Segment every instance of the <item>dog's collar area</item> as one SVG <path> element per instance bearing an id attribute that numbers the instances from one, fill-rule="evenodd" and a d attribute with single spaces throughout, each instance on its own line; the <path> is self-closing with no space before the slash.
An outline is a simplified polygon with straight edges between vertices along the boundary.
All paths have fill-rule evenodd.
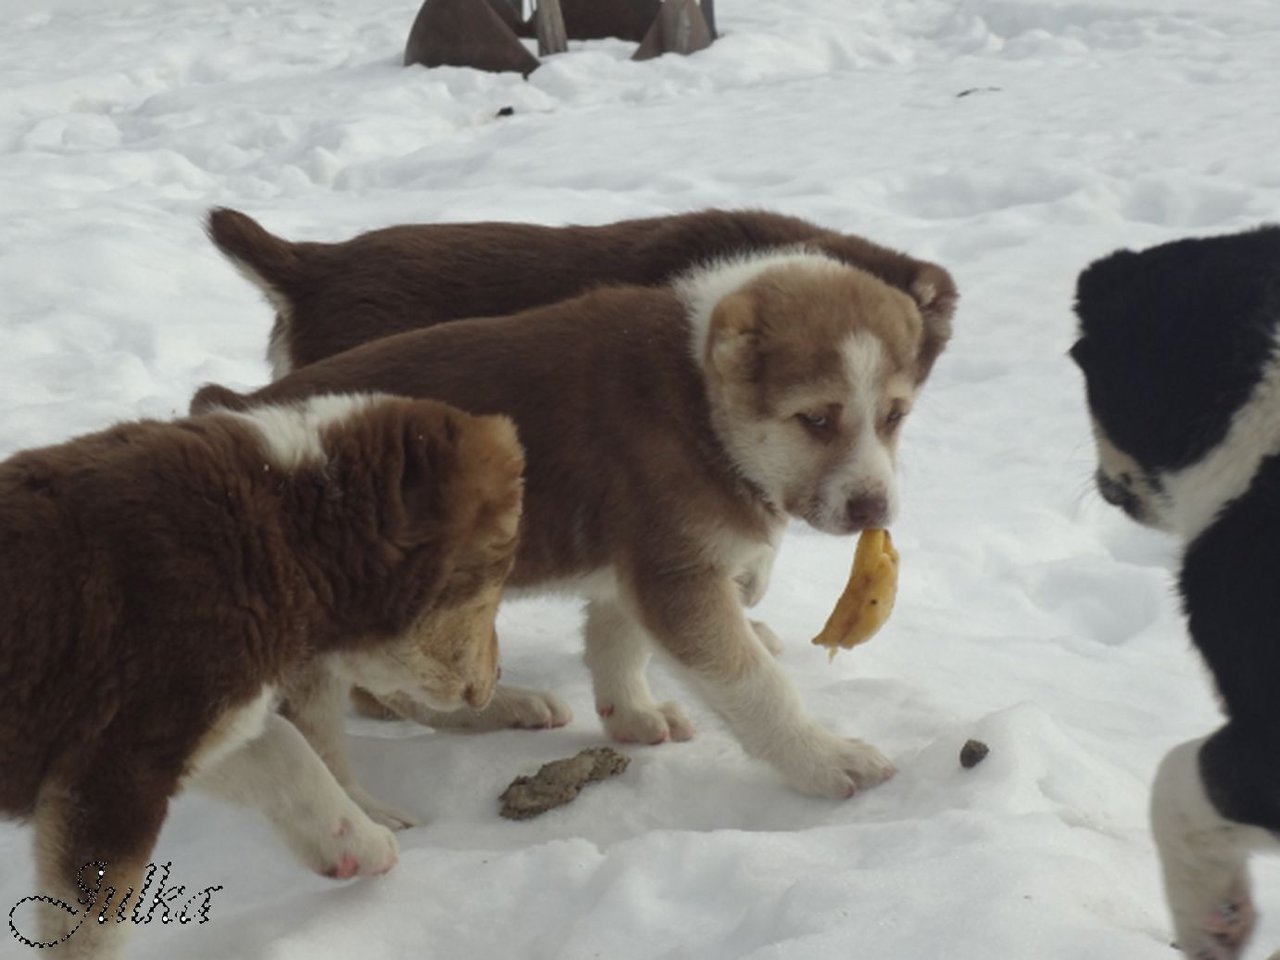
<path id="1" fill-rule="evenodd" d="M 1158 481 L 1171 508 L 1173 530 L 1188 544 L 1207 528 L 1225 506 L 1247 492 L 1264 461 L 1280 453 L 1280 343 L 1276 343 L 1261 377 L 1245 402 L 1234 414 L 1224 439 L 1196 463 L 1177 471 L 1164 474 Z"/>

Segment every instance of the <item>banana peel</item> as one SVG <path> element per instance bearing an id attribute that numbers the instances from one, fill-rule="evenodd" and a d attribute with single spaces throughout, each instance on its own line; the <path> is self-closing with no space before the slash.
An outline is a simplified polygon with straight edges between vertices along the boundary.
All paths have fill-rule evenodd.
<path id="1" fill-rule="evenodd" d="M 847 585 L 821 632 L 812 640 L 813 644 L 827 647 L 832 660 L 839 649 L 848 649 L 867 641 L 883 626 L 892 612 L 897 592 L 899 557 L 888 531 L 883 529 L 868 529 L 861 533 Z"/>

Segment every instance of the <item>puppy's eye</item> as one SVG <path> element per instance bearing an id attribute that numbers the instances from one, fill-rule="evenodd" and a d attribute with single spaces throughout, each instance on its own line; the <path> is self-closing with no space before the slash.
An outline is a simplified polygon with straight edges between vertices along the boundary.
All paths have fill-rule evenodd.
<path id="1" fill-rule="evenodd" d="M 831 418 L 827 413 L 806 412 L 797 413 L 795 418 L 807 427 L 816 430 L 824 430 L 829 428 L 831 424 Z"/>
<path id="2" fill-rule="evenodd" d="M 884 428 L 888 430 L 896 429 L 904 419 L 907 414 L 906 410 L 899 408 L 892 408 L 886 415 L 884 419 Z"/>

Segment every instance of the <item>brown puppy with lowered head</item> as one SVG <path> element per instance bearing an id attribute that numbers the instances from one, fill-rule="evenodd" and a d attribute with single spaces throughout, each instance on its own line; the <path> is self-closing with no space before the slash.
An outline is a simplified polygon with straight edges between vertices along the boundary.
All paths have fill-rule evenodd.
<path id="1" fill-rule="evenodd" d="M 593 226 L 548 226 L 495 222 L 403 225 L 372 231 L 340 243 L 291 242 L 273 235 L 244 213 L 215 208 L 206 225 L 214 244 L 267 298 L 277 312 L 267 354 L 276 376 L 380 337 L 456 319 L 504 315 L 567 299 L 604 284 L 659 286 L 698 263 L 799 245 L 862 269 L 914 299 L 925 324 L 920 364 L 926 370 L 950 336 L 957 295 L 952 277 L 941 267 L 801 219 L 764 211 L 709 210 Z"/>
<path id="2" fill-rule="evenodd" d="M 304 865 L 335 878 L 386 871 L 397 861 L 394 836 L 363 813 L 292 724 L 271 709 L 277 692 L 297 670 L 317 667 L 385 696 L 401 695 L 440 710 L 487 704 L 496 679 L 495 606 L 514 555 L 522 492 L 522 452 L 505 418 L 477 418 L 433 401 L 357 395 L 165 422 L 132 422 L 62 444 L 18 454 L 0 464 L 0 599 L 0 814 L 34 819 L 40 892 L 68 906 L 37 905 L 41 944 L 61 943 L 58 956 L 114 958 L 122 947 L 125 906 L 139 907 L 141 877 L 174 794 L 189 783 L 261 810 Z M 115 897 L 73 916 L 80 869 L 100 860 Z"/>
<path id="3" fill-rule="evenodd" d="M 585 639 L 598 713 L 615 739 L 650 743 L 690 738 L 693 729 L 678 705 L 655 703 L 643 674 L 652 651 L 661 652 L 725 720 L 747 751 L 771 764 L 799 790 L 841 798 L 880 782 L 893 772 L 889 762 L 868 744 L 835 736 L 808 717 L 794 688 L 742 611 L 763 596 L 777 544 L 790 516 L 837 535 L 889 523 L 897 507 L 894 464 L 899 428 L 941 344 L 928 336 L 915 300 L 866 272 L 813 252 L 771 252 L 699 267 L 670 287 L 605 287 L 572 300 L 514 315 L 441 325 L 378 340 L 300 369 L 248 396 L 208 386 L 192 400 L 195 412 L 220 405 L 240 409 L 337 391 L 376 390 L 439 398 L 477 413 L 506 413 L 516 421 L 527 456 L 526 495 L 519 552 L 509 585 L 520 589 L 574 591 L 588 598 Z M 459 720 L 396 702 L 396 709 L 437 725 Z M 535 698 L 507 691 L 494 699 L 508 715 L 513 701 Z"/>

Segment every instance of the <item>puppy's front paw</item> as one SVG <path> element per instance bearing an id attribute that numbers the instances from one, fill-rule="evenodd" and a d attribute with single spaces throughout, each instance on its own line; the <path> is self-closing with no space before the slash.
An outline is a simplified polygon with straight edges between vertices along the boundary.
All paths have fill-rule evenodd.
<path id="1" fill-rule="evenodd" d="M 683 742 L 692 739 L 695 733 L 694 727 L 677 703 L 669 702 L 663 704 L 618 706 L 606 704 L 598 706 L 598 711 L 610 736 L 617 742 L 655 745 L 669 741 Z"/>
<path id="2" fill-rule="evenodd" d="M 1207 917 L 1201 919 L 1197 929 L 1193 928 L 1185 939 L 1179 937 L 1179 946 L 1186 955 L 1197 960 L 1236 960 L 1240 957 L 1252 934 L 1257 920 L 1256 910 L 1244 884 L 1237 884 L 1222 902 L 1210 910 Z"/>
<path id="3" fill-rule="evenodd" d="M 874 747 L 855 739 L 843 739 L 819 728 L 782 757 L 779 767 L 793 787 L 805 793 L 837 799 L 846 799 L 889 780 L 896 771 L 892 763 Z"/>
<path id="4" fill-rule="evenodd" d="M 342 817 L 332 828 L 328 843 L 318 845 L 319 862 L 316 871 L 330 878 L 345 879 L 359 875 L 380 875 L 390 870 L 398 862 L 398 844 L 390 829 L 375 823 L 361 813 L 358 817 Z"/>
<path id="5" fill-rule="evenodd" d="M 343 794 L 344 804 L 334 806 L 323 812 L 314 808 L 286 825 L 286 837 L 299 860 L 315 872 L 336 879 L 344 879 L 360 875 L 377 875 L 389 871 L 398 861 L 398 844 L 391 830 L 374 822 Z"/>
<path id="6" fill-rule="evenodd" d="M 568 724 L 572 719 L 572 712 L 568 706 L 551 692 L 512 687 L 498 689 L 493 702 L 485 712 L 490 716 L 494 728 L 502 727 L 533 730 L 559 728 Z"/>

